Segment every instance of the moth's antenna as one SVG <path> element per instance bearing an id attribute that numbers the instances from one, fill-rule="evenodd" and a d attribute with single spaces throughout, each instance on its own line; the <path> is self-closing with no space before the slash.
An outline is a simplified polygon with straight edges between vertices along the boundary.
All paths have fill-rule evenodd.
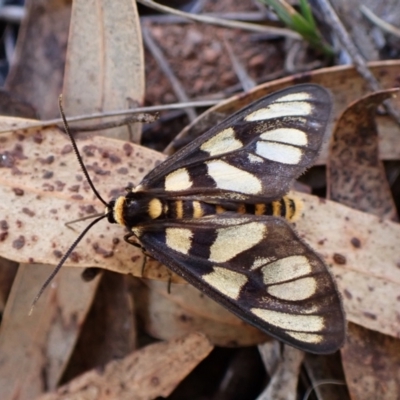
<path id="1" fill-rule="evenodd" d="M 91 179 L 83 162 L 74 138 L 70 131 L 65 115 L 62 104 L 62 93 L 59 97 L 59 109 L 62 119 L 65 131 L 69 137 L 75 153 L 76 157 L 85 176 L 92 190 L 98 199 L 107 207 L 108 203 L 104 200 L 98 192 L 93 184 Z"/>
<path id="2" fill-rule="evenodd" d="M 75 248 L 90 229 L 97 223 L 104 218 L 109 214 L 107 213 L 97 218 L 88 225 L 80 234 L 67 251 L 63 256 L 58 264 L 46 280 L 35 297 L 32 303 L 29 315 L 31 315 L 34 307 L 46 288 L 48 287 L 51 282 L 57 274 L 67 259 L 71 254 Z M 75 153 L 76 157 L 85 176 L 87 181 L 92 189 L 97 198 L 108 208 L 108 203 L 102 198 L 94 186 L 85 166 L 83 162 L 75 141 L 70 131 L 65 115 L 62 104 L 62 94 L 59 97 L 59 109 L 62 119 L 65 131 L 69 137 Z"/>
<path id="3" fill-rule="evenodd" d="M 62 267 L 66 260 L 88 231 L 98 222 L 104 218 L 108 216 L 105 214 L 91 222 L 80 234 L 67 251 L 63 256 L 58 264 L 46 280 L 35 297 L 32 303 L 29 315 L 31 315 L 34 307 L 44 291 L 48 286 Z"/>

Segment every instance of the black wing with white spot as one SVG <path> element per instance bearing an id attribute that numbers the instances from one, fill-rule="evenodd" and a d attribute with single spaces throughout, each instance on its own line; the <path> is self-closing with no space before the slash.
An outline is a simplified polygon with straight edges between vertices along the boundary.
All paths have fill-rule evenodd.
<path id="1" fill-rule="evenodd" d="M 306 351 L 318 353 L 330 353 L 336 350 L 343 344 L 345 328 L 344 314 L 335 284 L 323 261 L 296 235 L 287 222 L 280 218 L 227 213 L 222 215 L 193 219 L 163 221 L 145 224 L 133 229 L 148 253 L 199 289 L 243 319 L 281 340 Z"/>
<path id="2" fill-rule="evenodd" d="M 183 197 L 195 199 L 244 201 L 254 203 L 279 198 L 287 192 L 293 180 L 314 162 L 320 150 L 324 135 L 330 116 L 332 103 L 328 91 L 317 85 L 306 84 L 288 88 L 270 95 L 241 110 L 201 136 L 169 158 L 146 176 L 137 190 L 156 193 L 169 198 Z"/>

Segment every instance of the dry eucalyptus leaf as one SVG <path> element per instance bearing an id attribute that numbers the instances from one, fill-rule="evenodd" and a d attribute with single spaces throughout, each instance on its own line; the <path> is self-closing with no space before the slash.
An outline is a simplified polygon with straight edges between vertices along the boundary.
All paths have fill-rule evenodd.
<path id="1" fill-rule="evenodd" d="M 38 265 L 34 269 L 22 264 L 19 269 L 10 294 L 3 317 L 0 335 L 0 399 L 6 399 L 15 398 L 17 392 L 20 400 L 31 399 L 43 392 L 43 388 L 55 388 L 59 381 L 66 366 L 81 328 L 91 304 L 94 290 L 98 282 L 98 278 L 88 283 L 82 283 L 81 269 L 63 269 L 55 280 L 51 288 L 45 292 L 30 317 L 28 315 L 32 301 L 39 288 L 31 282 L 43 282 L 47 277 L 52 269 L 48 266 Z M 85 285 L 86 290 L 75 290 L 80 285 Z"/>
<path id="2" fill-rule="evenodd" d="M 104 212 L 104 207 L 94 196 L 81 171 L 68 139 L 57 129 L 46 129 L 33 131 L 16 131 L 0 135 L 0 167 L 2 173 L 0 179 L 1 212 L 0 227 L 0 255 L 15 261 L 56 264 L 76 238 L 78 234 L 89 223 L 85 221 L 73 224 L 72 229 L 65 226 L 67 222 L 93 214 Z M 164 158 L 161 154 L 126 142 L 98 137 L 77 141 L 85 163 L 99 192 L 108 200 L 126 192 L 124 188 L 129 184 L 137 184 L 145 174 Z M 80 267 L 97 266 L 123 273 L 132 273 L 141 277 L 143 263 L 142 252 L 124 241 L 125 228 L 102 221 L 87 234 L 80 245 L 71 255 L 66 264 Z M 156 261 L 148 261 L 145 271 L 155 278 L 170 280 L 170 273 L 161 268 L 150 268 Z M 2 117 L 0 124 L 18 125 L 19 119 Z"/>
<path id="3" fill-rule="evenodd" d="M 378 105 L 392 94 L 394 90 L 369 95 L 353 104 L 344 112 L 337 125 L 330 148 L 329 176 L 330 198 L 353 207 L 387 219 L 397 219 L 397 213 L 383 167 L 379 160 L 378 147 L 378 136 L 374 119 Z M 397 371 L 400 364 L 400 341 L 354 324 L 349 324 L 346 344 L 341 351 L 343 362 L 343 366 L 352 398 L 373 399 L 388 399 L 395 398 L 400 389 Z M 364 362 L 371 359 L 377 362 Z M 364 299 L 362 297 L 358 300 L 362 303 Z M 370 290 L 375 289 L 371 285 Z"/>
<path id="4" fill-rule="evenodd" d="M 59 93 L 61 93 L 65 59 L 65 49 L 67 44 L 71 10 L 71 2 L 63 0 L 41 1 L 30 0 L 26 2 L 25 10 L 27 14 L 23 20 L 19 31 L 16 49 L 13 58 L 13 62 L 5 84 L 6 89 L 34 107 L 42 119 L 56 118 L 59 114 L 57 100 Z"/>
<path id="5" fill-rule="evenodd" d="M 117 110 L 129 108 L 134 103 L 142 104 L 145 88 L 144 77 L 144 58 L 140 24 L 135 1 L 129 0 L 89 2 L 85 0 L 75 0 L 73 3 L 63 93 L 66 116 L 89 114 L 96 112 Z M 129 128 L 125 126 L 108 130 L 101 133 L 106 136 L 128 140 L 131 136 L 129 130 L 133 131 L 132 139 L 138 144 L 140 138 L 141 124 L 135 124 Z"/>
<path id="6" fill-rule="evenodd" d="M 400 320 L 398 316 L 398 298 L 400 291 L 400 271 L 398 267 L 400 260 L 398 249 L 400 241 L 400 228 L 399 224 L 384 220 L 372 215 L 358 211 L 331 201 L 304 194 L 298 194 L 304 201 L 304 216 L 296 224 L 297 230 L 307 243 L 316 251 L 321 254 L 331 267 L 341 293 L 348 320 L 370 329 L 396 337 L 400 336 Z"/>
<path id="7" fill-rule="evenodd" d="M 400 392 L 400 340 L 375 332 L 368 331 L 364 328 L 354 324 L 350 324 L 351 335 L 348 336 L 348 341 L 342 351 L 343 366 L 345 371 L 349 389 L 352 399 L 375 400 L 388 400 L 397 399 Z"/>
<path id="8" fill-rule="evenodd" d="M 247 346 L 264 342 L 269 339 L 267 335 L 244 322 L 226 309 L 190 285 L 172 285 L 170 294 L 166 283 L 153 280 L 147 281 L 137 282 L 134 290 L 138 313 L 147 333 L 160 339 L 166 340 L 192 332 L 198 331 L 204 333 L 214 345 L 223 346 Z"/>
<path id="9" fill-rule="evenodd" d="M 379 141 L 375 118 L 376 112 L 381 103 L 395 94 L 399 89 L 393 89 L 368 95 L 349 106 L 341 116 L 337 123 L 331 139 L 328 166 L 328 197 L 333 200 L 365 212 L 369 212 L 384 218 L 397 220 L 397 215 L 383 165 L 379 158 L 379 151 L 378 147 Z"/>
<path id="10" fill-rule="evenodd" d="M 64 386 L 59 388 L 56 392 L 42 396 L 37 400 L 76 400 L 80 399 L 107 400 L 150 400 L 159 396 L 167 397 L 189 372 L 212 351 L 212 347 L 203 334 L 193 333 L 182 338 L 150 345 L 129 355 L 122 359 L 110 362 L 104 368 L 90 371 L 80 376 Z"/>

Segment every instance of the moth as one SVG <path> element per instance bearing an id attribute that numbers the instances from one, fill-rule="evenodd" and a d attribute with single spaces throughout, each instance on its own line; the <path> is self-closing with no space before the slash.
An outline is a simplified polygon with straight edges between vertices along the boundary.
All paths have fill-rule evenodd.
<path id="1" fill-rule="evenodd" d="M 126 242 L 139 246 L 149 255 L 163 264 L 242 319 L 281 341 L 305 351 L 316 353 L 332 353 L 342 346 L 345 336 L 345 318 L 340 296 L 333 278 L 323 260 L 296 234 L 290 223 L 301 216 L 301 202 L 293 195 L 287 194 L 294 180 L 313 164 L 319 152 L 331 113 L 332 103 L 329 93 L 319 85 L 303 84 L 282 90 L 262 98 L 231 116 L 193 141 L 148 173 L 137 187 L 127 189 L 127 194 L 106 203 L 105 215 L 92 222 L 78 238 L 61 262 L 59 267 L 88 229 L 104 217 L 127 228 Z"/>

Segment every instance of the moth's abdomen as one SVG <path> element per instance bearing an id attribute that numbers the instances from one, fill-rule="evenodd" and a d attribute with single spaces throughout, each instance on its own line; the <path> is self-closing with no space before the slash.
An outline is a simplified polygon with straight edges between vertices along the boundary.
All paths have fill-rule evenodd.
<path id="1" fill-rule="evenodd" d="M 146 221 L 172 219 L 187 219 L 200 218 L 212 215 L 221 214 L 227 212 L 234 212 L 238 214 L 276 216 L 282 217 L 289 221 L 296 221 L 301 214 L 302 204 L 301 200 L 292 195 L 288 195 L 278 200 L 272 202 L 256 204 L 234 203 L 221 205 L 198 201 L 188 200 L 161 200 L 155 197 L 133 198 L 132 194 L 126 197 L 121 197 L 115 201 L 113 209 L 113 217 L 115 221 L 128 227 L 128 228 Z"/>
<path id="2" fill-rule="evenodd" d="M 301 215 L 302 204 L 300 200 L 292 196 L 284 196 L 283 198 L 269 203 L 253 204 L 237 203 L 230 206 L 207 203 L 198 201 L 182 200 L 177 200 L 165 202 L 163 208 L 163 213 L 159 214 L 158 218 L 175 219 L 186 219 L 199 218 L 211 215 L 220 214 L 227 212 L 233 212 L 241 214 L 279 216 L 291 221 L 295 221 Z"/>

